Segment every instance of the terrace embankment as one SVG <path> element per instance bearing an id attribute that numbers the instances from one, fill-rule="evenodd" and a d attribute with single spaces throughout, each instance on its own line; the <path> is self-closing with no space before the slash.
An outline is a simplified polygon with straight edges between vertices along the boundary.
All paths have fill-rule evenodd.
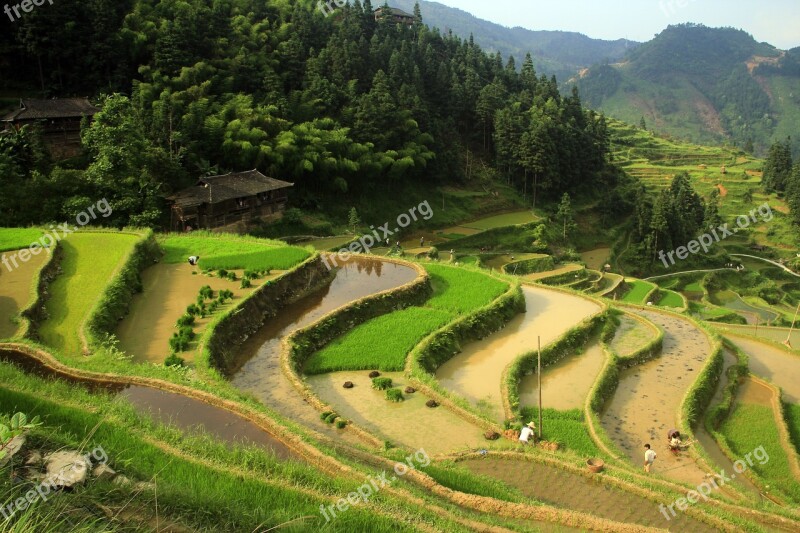
<path id="1" fill-rule="evenodd" d="M 43 253 L 31 256 L 27 262 L 19 262 L 19 266 L 10 270 L 0 266 L 0 339 L 13 337 L 18 329 L 18 324 L 14 320 L 17 315 L 28 306 L 33 297 L 33 284 L 37 273 L 49 259 L 49 253 Z M 14 251 L 5 253 L 9 255 L 15 255 Z"/>
<path id="2" fill-rule="evenodd" d="M 229 375 L 234 386 L 253 395 L 261 401 L 286 417 L 307 426 L 326 433 L 342 434 L 320 420 L 317 412 L 301 396 L 294 386 L 285 376 L 281 368 L 282 340 L 293 332 L 315 322 L 331 312 L 361 298 L 405 285 L 417 278 L 418 272 L 413 268 L 394 262 L 363 258 L 354 258 L 344 264 L 327 287 L 282 308 L 278 314 L 270 319 L 237 350 L 238 356 L 232 360 Z"/>
<path id="3" fill-rule="evenodd" d="M 680 422 L 677 418 L 684 397 L 704 366 L 712 348 L 707 335 L 688 321 L 675 315 L 644 310 L 635 310 L 637 314 L 665 330 L 661 357 L 620 372 L 618 387 L 604 407 L 601 419 L 602 424 L 611 439 L 625 454 L 632 464 L 639 465 L 643 463 L 644 444 L 649 442 L 660 458 L 652 469 L 676 480 L 696 485 L 702 482 L 705 472 L 686 454 L 670 454 L 667 447 L 667 432 L 672 428 L 681 428 Z"/>
<path id="4" fill-rule="evenodd" d="M 444 388 L 454 391 L 488 412 L 494 420 L 504 421 L 502 397 L 502 379 L 504 371 L 517 357 L 536 348 L 537 336 L 541 336 L 543 346 L 553 341 L 587 317 L 600 312 L 600 306 L 590 300 L 562 292 L 538 287 L 522 286 L 526 312 L 514 317 L 503 330 L 486 338 L 466 345 L 463 351 L 442 365 L 436 372 L 436 377 Z"/>

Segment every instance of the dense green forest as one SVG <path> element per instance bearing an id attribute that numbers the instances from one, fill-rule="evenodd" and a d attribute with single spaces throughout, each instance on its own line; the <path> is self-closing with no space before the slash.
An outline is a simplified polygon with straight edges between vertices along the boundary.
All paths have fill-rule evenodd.
<path id="1" fill-rule="evenodd" d="M 577 92 L 561 96 L 555 79 L 537 75 L 529 55 L 519 69 L 513 60 L 484 52 L 477 44 L 423 26 L 419 12 L 414 26 L 397 25 L 387 18 L 375 20 L 370 0 L 344 7 L 328 18 L 311 3 L 244 0 L 148 0 L 76 2 L 66 0 L 51 8 L 34 10 L 1 37 L 3 88 L 55 96 L 89 94 L 103 109 L 82 135 L 86 158 L 52 165 L 38 146 L 35 132 L 27 131 L 3 141 L 0 164 L 4 169 L 0 195 L 26 199 L 2 209 L 0 225 L 30 224 L 70 215 L 90 198 L 107 197 L 115 211 L 110 224 L 162 225 L 164 196 L 189 184 L 199 175 L 256 168 L 269 175 L 296 183 L 294 205 L 310 209 L 343 195 L 381 194 L 408 185 L 434 186 L 464 179 L 470 160 L 486 161 L 482 173 L 506 179 L 530 198 L 556 198 L 579 189 L 584 194 L 612 188 L 620 176 L 608 163 L 608 135 L 604 118 L 583 108 Z"/>

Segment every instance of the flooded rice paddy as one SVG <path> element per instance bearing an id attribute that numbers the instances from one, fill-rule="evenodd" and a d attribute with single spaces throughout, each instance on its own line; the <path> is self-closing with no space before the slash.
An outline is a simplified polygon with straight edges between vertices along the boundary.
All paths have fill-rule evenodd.
<path id="1" fill-rule="evenodd" d="M 620 323 L 610 344 L 610 348 L 621 357 L 629 357 L 646 346 L 650 342 L 654 339 L 657 334 L 653 329 L 634 316 L 624 312 L 619 318 Z"/>
<path id="2" fill-rule="evenodd" d="M 584 319 L 600 311 L 599 305 L 589 300 L 568 294 L 538 287 L 522 286 L 527 311 L 512 319 L 504 329 L 482 340 L 470 343 L 463 347 L 463 351 L 448 361 L 437 370 L 436 375 L 442 386 L 464 397 L 499 421 L 505 419 L 501 397 L 501 380 L 505 368 L 523 353 L 537 349 L 537 336 L 541 336 L 541 342 L 544 347 Z"/>
<path id="3" fill-rule="evenodd" d="M 299 456 L 280 441 L 254 423 L 232 412 L 183 395 L 144 386 L 129 386 L 73 377 L 54 370 L 25 354 L 12 349 L 0 349 L 0 361 L 14 365 L 26 372 L 44 379 L 56 379 L 84 387 L 94 394 L 112 394 L 123 400 L 130 402 L 136 412 L 149 417 L 158 422 L 191 432 L 206 432 L 217 439 L 230 444 L 253 445 L 272 450 L 278 458 L 300 460 Z"/>
<path id="4" fill-rule="evenodd" d="M 215 292 L 226 288 L 234 292 L 233 304 L 256 289 L 265 279 L 253 280 L 253 288 L 241 289 L 240 281 L 235 282 L 217 277 L 200 274 L 197 268 L 186 263 L 174 264 L 165 264 L 159 263 L 145 270 L 142 275 L 143 292 L 134 296 L 129 312 L 124 320 L 117 326 L 116 335 L 120 342 L 119 347 L 138 362 L 162 363 L 170 353 L 169 338 L 177 331 L 176 322 L 186 311 L 188 305 L 195 303 L 201 286 L 209 285 Z M 199 334 L 212 319 L 211 315 L 203 319 L 198 318 L 193 329 Z M 190 362 L 194 355 L 194 350 L 180 354 Z M 280 274 L 276 273 L 270 277 L 275 277 Z M 240 272 L 236 276 L 241 278 Z"/>
<path id="5" fill-rule="evenodd" d="M 771 382 L 782 389 L 784 400 L 791 403 L 800 404 L 800 356 L 762 342 L 733 334 L 726 333 L 726 338 L 735 344 L 749 356 L 749 368 L 752 373 Z"/>
<path id="6" fill-rule="evenodd" d="M 542 407 L 563 410 L 583 408 L 586 398 L 604 363 L 605 357 L 600 342 L 591 342 L 582 353 L 567 357 L 556 363 L 542 369 Z M 523 378 L 519 386 L 521 406 L 526 407 L 533 407 L 538 406 L 538 377 L 535 373 Z"/>
<path id="7" fill-rule="evenodd" d="M 250 393 L 259 400 L 289 419 L 330 435 L 341 434 L 319 419 L 317 411 L 307 404 L 281 370 L 280 362 L 281 340 L 296 330 L 311 324 L 332 311 L 359 298 L 404 285 L 416 278 L 417 273 L 414 269 L 394 263 L 381 261 L 376 259 L 354 258 L 344 264 L 327 287 L 286 307 L 276 316 L 272 318 L 240 348 L 238 365 L 231 373 L 230 379 L 233 385 L 242 390 Z"/>
<path id="8" fill-rule="evenodd" d="M 424 404 L 430 399 L 419 392 L 404 394 L 404 401 L 395 403 L 385 399 L 385 392 L 373 389 L 367 371 L 339 372 L 308 377 L 307 381 L 318 396 L 333 407 L 339 415 L 352 421 L 378 438 L 413 449 L 424 449 L 430 454 L 441 454 L 484 447 L 488 444 L 481 429 L 460 418 L 456 414 L 442 406 L 430 408 Z M 409 384 L 402 372 L 382 373 L 382 377 L 393 379 L 393 386 L 404 390 Z M 350 380 L 355 386 L 347 390 L 341 385 Z"/>
<path id="9" fill-rule="evenodd" d="M 18 262 L 18 267 L 10 270 L 6 267 L 0 267 L 0 339 L 13 337 L 18 330 L 18 326 L 13 319 L 30 304 L 33 296 L 33 285 L 34 279 L 49 257 L 49 253 L 40 252 L 36 255 L 31 255 L 27 262 Z M 10 256 L 17 252 L 11 251 L 3 254 Z"/>
<path id="10" fill-rule="evenodd" d="M 635 466 L 643 463 L 644 444 L 649 442 L 659 456 L 652 471 L 662 473 L 671 478 L 696 485 L 703 481 L 704 472 L 687 456 L 670 454 L 667 445 L 667 433 L 670 428 L 679 427 L 678 415 L 681 403 L 687 391 L 699 374 L 711 352 L 711 346 L 707 336 L 688 321 L 680 317 L 644 310 L 635 310 L 636 313 L 665 330 L 662 354 L 658 358 L 620 372 L 619 386 L 604 407 L 601 422 L 610 438 Z"/>

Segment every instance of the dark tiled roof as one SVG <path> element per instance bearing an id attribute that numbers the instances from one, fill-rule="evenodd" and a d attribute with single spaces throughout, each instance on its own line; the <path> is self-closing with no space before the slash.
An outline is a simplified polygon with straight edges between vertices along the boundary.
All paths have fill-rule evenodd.
<path id="1" fill-rule="evenodd" d="M 20 108 L 8 114 L 1 119 L 4 121 L 11 122 L 15 121 L 60 118 L 75 118 L 94 115 L 100 110 L 92 105 L 87 98 L 66 98 L 62 99 L 51 99 L 47 100 L 33 99 L 21 99 L 20 104 Z"/>
<path id="2" fill-rule="evenodd" d="M 190 207 L 205 204 L 217 204 L 231 199 L 251 197 L 261 193 L 291 187 L 295 184 L 265 176 L 256 170 L 202 178 L 194 186 L 183 190 L 167 198 L 180 207 Z"/>
<path id="3" fill-rule="evenodd" d="M 389 7 L 389 12 L 390 10 L 391 15 L 396 16 L 394 17 L 414 18 L 414 15 L 408 13 L 398 8 L 393 7 Z M 381 7 L 376 9 L 375 8 L 375 12 L 382 12 L 384 8 Z"/>

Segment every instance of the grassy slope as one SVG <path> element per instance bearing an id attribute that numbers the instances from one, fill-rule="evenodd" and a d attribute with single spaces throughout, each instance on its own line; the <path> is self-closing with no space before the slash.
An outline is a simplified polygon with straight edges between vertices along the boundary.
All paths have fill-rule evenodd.
<path id="1" fill-rule="evenodd" d="M 85 446 L 90 450 L 102 446 L 109 459 L 109 465 L 135 480 L 158 482 L 158 507 L 162 518 L 178 518 L 195 530 L 247 531 L 263 530 L 305 516 L 306 520 L 290 530 L 325 527 L 325 521 L 318 512 L 320 504 L 329 502 L 302 492 L 306 487 L 330 495 L 332 500 L 355 489 L 355 483 L 331 477 L 308 465 L 278 461 L 271 453 L 260 449 L 238 450 L 210 439 L 185 437 L 178 431 L 160 428 L 135 414 L 131 407 L 110 400 L 104 396 L 95 396 L 61 383 L 44 382 L 22 374 L 7 365 L 0 365 L 0 375 L 21 390 L 10 390 L 0 387 L 0 412 L 24 411 L 30 415 L 41 415 L 45 426 L 33 434 L 33 440 L 52 448 Z M 404 526 L 362 508 L 356 507 L 340 515 L 325 528 L 331 531 L 402 531 Z M 133 491 L 116 488 L 111 484 L 94 483 L 88 488 L 90 501 L 102 501 L 104 505 L 153 508 L 153 494 L 149 491 Z M 22 496 L 27 489 L 21 486 L 11 489 L 4 481 L 0 486 L 3 495 Z M 182 449 L 190 458 L 172 455 L 160 448 L 163 443 Z M 247 477 L 225 471 L 225 467 L 246 469 L 257 476 Z M 94 511 L 101 519 L 106 518 L 95 505 L 84 505 L 80 512 Z M 90 441 L 87 445 L 82 440 L 91 433 Z M 61 498 L 80 498 L 69 493 Z M 280 487 L 261 480 L 280 483 Z M 127 514 L 118 517 L 124 523 Z"/>
<path id="2" fill-rule="evenodd" d="M 468 313 L 491 302 L 506 290 L 508 285 L 484 274 L 436 264 L 429 264 L 425 267 L 430 273 L 434 294 L 424 307 L 413 307 L 371 320 L 355 328 L 343 336 L 335 340 L 311 357 L 303 371 L 308 374 L 316 374 L 346 370 L 363 370 L 377 368 L 384 371 L 398 371 L 404 368 L 406 357 L 413 347 L 426 336 L 461 314 Z"/>
<path id="3" fill-rule="evenodd" d="M 167 263 L 178 263 L 186 261 L 189 256 L 196 255 L 200 257 L 200 267 L 210 269 L 284 270 L 288 269 L 307 258 L 310 254 L 306 249 L 295 247 L 289 247 L 279 241 L 233 236 L 227 235 L 223 237 L 202 233 L 193 235 L 169 235 L 160 239 L 160 243 L 165 252 L 163 261 Z"/>
<path id="4" fill-rule="evenodd" d="M 123 260 L 139 239 L 138 236 L 127 234 L 103 233 L 74 233 L 61 243 L 64 254 L 61 273 L 51 285 L 49 299 L 46 304 L 49 318 L 41 324 L 39 332 L 43 343 L 63 353 L 76 356 L 82 352 L 79 334 L 80 329 L 108 283 Z"/>

